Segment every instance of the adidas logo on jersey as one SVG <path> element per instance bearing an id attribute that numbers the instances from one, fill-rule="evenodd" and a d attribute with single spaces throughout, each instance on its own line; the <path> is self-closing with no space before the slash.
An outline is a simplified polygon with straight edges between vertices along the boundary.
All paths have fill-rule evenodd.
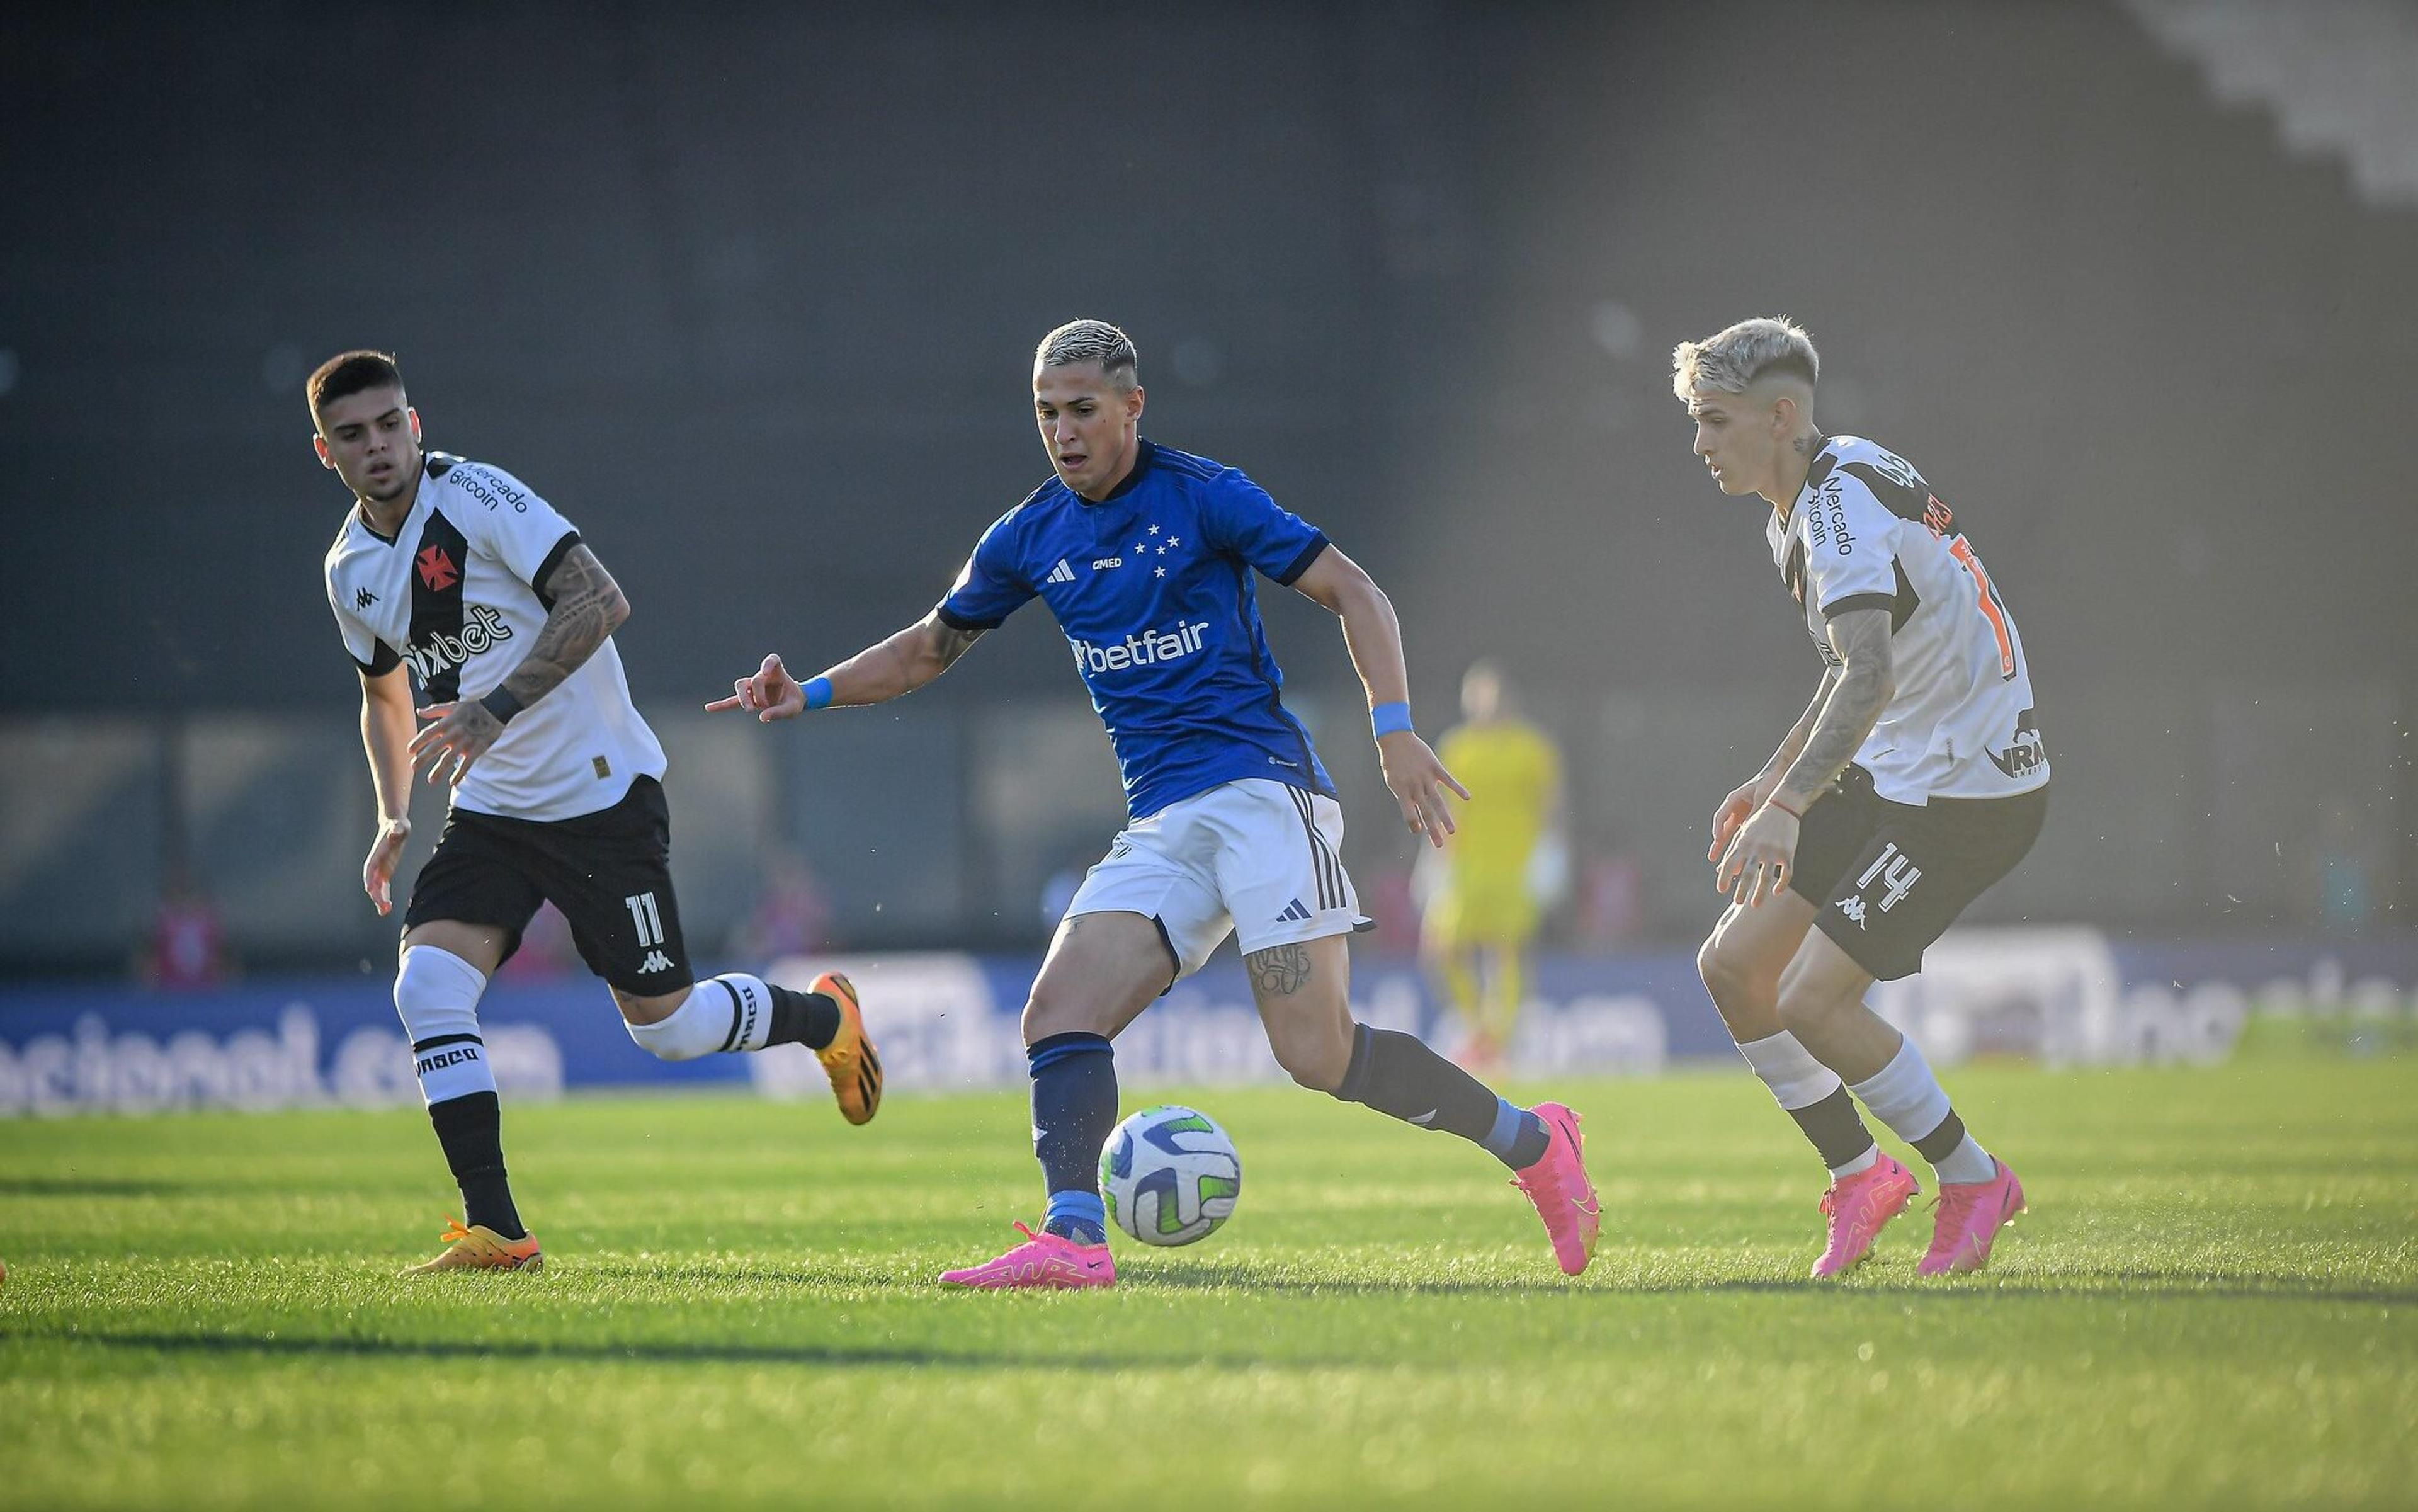
<path id="1" fill-rule="evenodd" d="M 1313 916 L 1300 899 L 1294 897 L 1278 916 L 1278 922 L 1306 922 Z"/>
<path id="2" fill-rule="evenodd" d="M 1045 581 L 1050 583 L 1072 583 L 1075 579 L 1075 573 L 1068 560 L 1062 557 L 1046 577 Z"/>
<path id="3" fill-rule="evenodd" d="M 513 630 L 494 608 L 482 604 L 468 605 L 468 618 L 458 635 L 436 632 L 425 645 L 406 649 L 404 657 L 424 684 L 448 670 L 464 665 L 471 657 L 486 651 L 493 645 L 513 638 Z"/>
<path id="4" fill-rule="evenodd" d="M 1070 636 L 1070 646 L 1080 672 L 1096 673 L 1163 663 L 1188 656 L 1201 650 L 1208 621 L 1181 623 L 1172 631 L 1142 631 L 1127 636 L 1120 643 L 1101 648 Z"/>

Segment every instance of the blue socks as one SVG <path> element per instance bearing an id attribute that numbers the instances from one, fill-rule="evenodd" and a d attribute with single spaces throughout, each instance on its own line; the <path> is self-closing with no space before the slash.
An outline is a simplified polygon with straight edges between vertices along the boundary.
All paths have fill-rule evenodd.
<path id="1" fill-rule="evenodd" d="M 1550 1134 L 1541 1119 L 1498 1096 L 1494 1123 L 1490 1132 L 1477 1142 L 1514 1171 L 1527 1167 L 1542 1157 L 1550 1142 Z"/>
<path id="2" fill-rule="evenodd" d="M 1046 1037 L 1028 1047 L 1035 1153 L 1042 1167 L 1048 1196 L 1045 1230 L 1081 1244 L 1105 1244 L 1105 1209 L 1097 1188 L 1099 1157 L 1116 1121 L 1118 1093 L 1111 1045 L 1106 1037 L 1087 1031 L 1071 1031 Z"/>

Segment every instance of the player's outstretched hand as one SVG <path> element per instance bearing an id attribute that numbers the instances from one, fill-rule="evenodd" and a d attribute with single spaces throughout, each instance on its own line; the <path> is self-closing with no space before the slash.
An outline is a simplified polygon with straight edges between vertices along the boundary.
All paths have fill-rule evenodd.
<path id="1" fill-rule="evenodd" d="M 1776 777 L 1759 775 L 1732 790 L 1717 808 L 1713 822 L 1713 836 L 1706 859 L 1718 864 L 1722 852 L 1737 831 L 1768 797 L 1777 785 Z"/>
<path id="2" fill-rule="evenodd" d="M 435 786 L 441 778 L 451 786 L 458 786 L 471 764 L 496 742 L 503 728 L 501 721 L 477 699 L 430 705 L 418 710 L 421 718 L 428 722 L 414 737 L 407 747 L 415 767 L 425 766 L 428 783 Z"/>
<path id="3" fill-rule="evenodd" d="M 788 673 L 778 653 L 767 655 L 756 675 L 734 680 L 732 695 L 707 703 L 704 708 L 710 711 L 743 710 L 757 711 L 759 723 L 792 718 L 804 711 L 805 703 L 803 686 Z"/>
<path id="4" fill-rule="evenodd" d="M 1446 788 L 1467 801 L 1471 795 L 1443 765 L 1431 747 L 1414 731 L 1400 730 L 1377 738 L 1385 783 L 1397 799 L 1408 831 L 1427 837 L 1431 845 L 1440 848 L 1456 827 L 1441 793 Z"/>
<path id="5" fill-rule="evenodd" d="M 410 832 L 408 819 L 395 819 L 383 823 L 364 863 L 363 883 L 365 892 L 380 915 L 385 916 L 391 911 L 390 881 Z"/>
<path id="6" fill-rule="evenodd" d="M 1737 832 L 1717 866 L 1717 891 L 1730 895 L 1735 903 L 1752 908 L 1768 898 L 1776 900 L 1793 874 L 1793 860 L 1799 834 L 1799 820 L 1792 813 L 1766 802 L 1755 810 Z"/>

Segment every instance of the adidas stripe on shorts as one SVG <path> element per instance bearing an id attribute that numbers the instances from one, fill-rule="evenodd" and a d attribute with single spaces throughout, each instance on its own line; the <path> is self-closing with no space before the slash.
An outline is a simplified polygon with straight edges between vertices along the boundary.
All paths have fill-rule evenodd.
<path id="1" fill-rule="evenodd" d="M 1115 838 L 1107 856 L 1092 867 L 1067 909 L 1067 916 L 1130 910 L 1155 919 L 1177 962 L 1177 979 L 1198 970 L 1231 931 L 1244 954 L 1370 928 L 1340 859 L 1343 816 L 1335 800 L 1277 780 L 1247 778 L 1220 785 L 1133 822 Z"/>

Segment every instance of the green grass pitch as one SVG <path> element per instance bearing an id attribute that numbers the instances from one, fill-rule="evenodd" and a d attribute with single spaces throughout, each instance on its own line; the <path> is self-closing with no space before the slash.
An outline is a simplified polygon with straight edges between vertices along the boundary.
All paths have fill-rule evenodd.
<path id="1" fill-rule="evenodd" d="M 2083 1074 L 1968 1067 L 1949 1078 L 1974 1129 L 2024 1172 L 2033 1207 L 1980 1277 L 1917 1283 L 1928 1214 L 1916 1208 L 1848 1284 L 1810 1285 L 1820 1173 L 1783 1116 L 1743 1071 L 1575 1085 L 1607 1219 L 1593 1270 L 1563 1281 L 1530 1211 L 1480 1153 L 1293 1090 L 1129 1092 L 1197 1101 L 1232 1129 L 1246 1165 L 1238 1216 L 1201 1245 L 1159 1253 L 1120 1241 L 1124 1284 L 1111 1295 L 943 1295 L 929 1276 L 991 1251 L 1038 1205 L 1020 1098 L 895 1099 L 869 1130 L 848 1129 L 830 1108 L 731 1096 L 602 1097 L 507 1109 L 506 1139 L 523 1205 L 549 1255 L 544 1274 L 397 1279 L 397 1266 L 427 1256 L 452 1192 L 418 1111 L 0 1123 L 0 1504 L 311 1507 L 876 1505 L 1948 1506 L 2410 1505 L 2418 1473 L 2418 1061 Z"/>

